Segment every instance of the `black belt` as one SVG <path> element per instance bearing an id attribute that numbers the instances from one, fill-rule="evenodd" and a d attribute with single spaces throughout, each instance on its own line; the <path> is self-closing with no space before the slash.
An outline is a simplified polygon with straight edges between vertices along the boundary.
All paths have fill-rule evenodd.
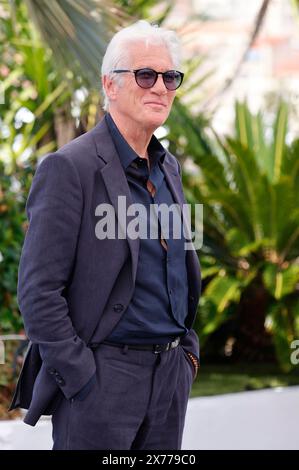
<path id="1" fill-rule="evenodd" d="M 116 347 L 129 349 L 142 350 L 149 350 L 156 354 L 172 349 L 178 346 L 180 342 L 180 337 L 176 337 L 174 341 L 164 344 L 134 344 L 116 343 L 108 341 L 104 341 L 101 343 L 92 343 L 89 345 L 91 349 L 96 349 L 100 344 L 104 344 Z"/>

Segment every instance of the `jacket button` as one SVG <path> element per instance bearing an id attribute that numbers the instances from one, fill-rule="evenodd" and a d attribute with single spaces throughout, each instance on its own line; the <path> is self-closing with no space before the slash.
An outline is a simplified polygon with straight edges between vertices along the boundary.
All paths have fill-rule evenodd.
<path id="1" fill-rule="evenodd" d="M 113 307 L 114 311 L 118 313 L 122 312 L 124 308 L 123 304 L 115 304 Z"/>
<path id="2" fill-rule="evenodd" d="M 55 375 L 57 373 L 56 369 L 50 367 L 46 370 L 48 371 L 50 375 Z"/>

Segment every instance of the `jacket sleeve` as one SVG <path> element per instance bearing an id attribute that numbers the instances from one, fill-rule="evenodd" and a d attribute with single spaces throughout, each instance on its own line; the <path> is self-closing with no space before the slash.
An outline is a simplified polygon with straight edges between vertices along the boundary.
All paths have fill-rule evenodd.
<path id="1" fill-rule="evenodd" d="M 18 302 L 28 337 L 34 343 L 38 344 L 41 357 L 49 373 L 68 399 L 75 394 L 89 381 L 96 369 L 93 353 L 77 335 L 72 324 L 64 291 L 70 279 L 75 258 L 83 204 L 83 196 L 78 173 L 72 161 L 59 153 L 53 153 L 44 158 L 37 168 L 27 200 L 26 209 L 29 224 L 21 254 L 18 282 Z"/>
<path id="2" fill-rule="evenodd" d="M 199 339 L 197 334 L 194 328 L 191 328 L 188 333 L 181 338 L 181 346 L 186 350 L 184 351 L 189 352 L 193 354 L 199 363 L 200 361 L 200 350 Z"/>

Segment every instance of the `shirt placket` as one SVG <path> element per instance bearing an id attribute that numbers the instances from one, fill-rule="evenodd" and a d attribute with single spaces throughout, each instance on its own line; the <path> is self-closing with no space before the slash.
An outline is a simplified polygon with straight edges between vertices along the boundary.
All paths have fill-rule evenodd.
<path id="1" fill-rule="evenodd" d="M 156 193 L 156 188 L 155 186 L 150 179 L 147 179 L 147 181 L 146 186 L 147 188 L 153 199 Z M 163 236 L 162 231 L 162 227 L 161 230 L 161 236 L 160 240 L 161 244 L 166 251 L 167 251 L 168 248 L 167 243 Z"/>

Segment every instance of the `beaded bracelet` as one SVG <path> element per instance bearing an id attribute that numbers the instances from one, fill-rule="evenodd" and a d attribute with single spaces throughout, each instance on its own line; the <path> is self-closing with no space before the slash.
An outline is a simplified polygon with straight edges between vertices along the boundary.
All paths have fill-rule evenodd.
<path id="1" fill-rule="evenodd" d="M 190 359 L 193 365 L 195 370 L 195 373 L 193 379 L 194 381 L 196 377 L 198 372 L 199 366 L 199 362 L 196 356 L 191 353 L 192 352 L 187 351 L 188 356 Z"/>

